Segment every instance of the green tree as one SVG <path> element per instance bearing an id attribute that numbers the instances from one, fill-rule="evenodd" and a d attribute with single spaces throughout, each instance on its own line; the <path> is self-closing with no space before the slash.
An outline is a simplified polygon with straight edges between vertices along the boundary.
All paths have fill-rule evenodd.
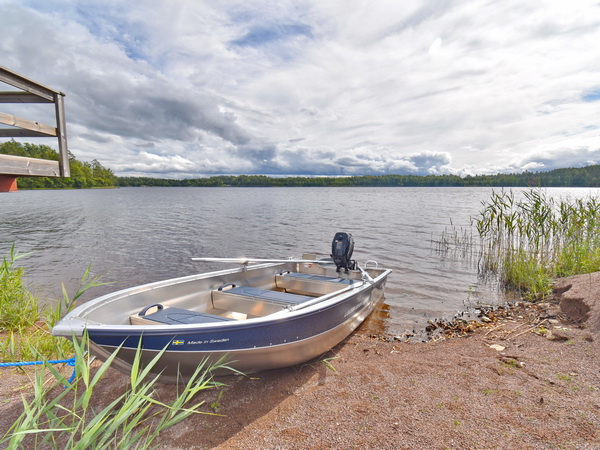
<path id="1" fill-rule="evenodd" d="M 98 160 L 94 159 L 91 163 L 78 161 L 74 155 L 69 152 L 69 162 L 71 175 L 69 178 L 55 177 L 20 177 L 18 183 L 20 189 L 51 189 L 74 188 L 111 187 L 117 186 L 117 178 L 111 170 L 103 167 Z M 0 154 L 4 154 L 58 161 L 60 156 L 57 151 L 46 145 L 37 145 L 29 143 L 22 144 L 12 140 L 0 144 Z"/>

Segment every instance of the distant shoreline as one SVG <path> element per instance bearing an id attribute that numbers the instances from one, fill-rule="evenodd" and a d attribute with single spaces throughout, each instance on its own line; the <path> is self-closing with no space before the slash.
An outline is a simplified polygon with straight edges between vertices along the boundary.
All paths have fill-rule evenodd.
<path id="1" fill-rule="evenodd" d="M 273 186 L 232 185 L 210 186 L 158 185 L 152 186 L 142 185 L 134 186 L 110 186 L 98 187 L 76 188 L 72 187 L 64 188 L 19 188 L 18 191 L 60 191 L 65 190 L 69 191 L 92 190 L 132 189 L 155 188 L 205 188 L 209 189 L 214 188 L 259 188 L 263 189 L 292 188 L 304 189 L 317 188 L 333 188 L 352 189 L 375 188 L 396 188 L 401 189 L 406 188 L 429 189 L 463 189 L 478 188 L 501 189 L 510 189 L 514 188 L 523 189 L 598 189 L 600 186 L 544 186 L 536 188 L 529 188 L 525 186 L 512 186 L 508 187 L 498 186 L 379 186 L 377 185 L 353 186 L 287 186 L 283 185 Z"/>
<path id="2" fill-rule="evenodd" d="M 424 174 L 399 174 L 353 175 L 343 173 L 322 175 L 298 174 L 265 174 L 215 175 L 193 178 L 178 179 L 141 176 L 116 176 L 112 170 L 103 166 L 97 159 L 90 162 L 80 162 L 74 156 L 70 161 L 71 177 L 18 177 L 18 189 L 79 189 L 101 187 L 282 187 L 483 187 L 506 188 L 584 187 L 589 188 L 600 187 L 600 165 L 593 165 L 575 168 L 560 168 L 548 171 L 511 173 L 501 173 L 484 175 Z M 23 145 L 13 141 L 0 144 L 0 154 L 4 154 L 54 160 L 58 160 L 59 154 L 50 147 L 42 145 Z"/>
<path id="3" fill-rule="evenodd" d="M 203 178 L 177 179 L 142 177 L 116 177 L 116 184 L 121 187 L 136 187 L 140 186 L 151 187 L 157 186 L 182 187 L 484 187 L 507 188 L 517 187 L 524 188 L 553 187 L 584 187 L 589 188 L 600 187 L 600 164 L 581 168 L 571 168 L 557 169 L 547 172 L 526 172 L 515 174 L 478 175 L 462 177 L 457 175 L 373 175 L 351 176 L 340 175 L 332 176 L 287 176 L 277 177 L 262 175 L 220 175 Z"/>

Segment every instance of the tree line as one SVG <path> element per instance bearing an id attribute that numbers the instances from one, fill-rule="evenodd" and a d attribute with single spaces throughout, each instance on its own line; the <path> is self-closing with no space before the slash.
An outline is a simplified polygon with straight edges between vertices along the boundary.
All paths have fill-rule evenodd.
<path id="1" fill-rule="evenodd" d="M 112 170 L 104 167 L 99 161 L 95 159 L 91 162 L 84 162 L 77 160 L 73 154 L 69 152 L 70 177 L 65 178 L 61 177 L 19 177 L 18 182 L 19 189 L 53 189 L 78 188 L 118 187 L 117 179 Z M 36 145 L 28 143 L 21 144 L 12 140 L 0 144 L 0 154 L 37 158 L 59 161 L 59 153 L 51 147 L 44 145 Z"/>
<path id="2" fill-rule="evenodd" d="M 462 177 L 455 175 L 392 175 L 336 177 L 270 177 L 262 175 L 222 175 L 205 178 L 181 179 L 174 179 L 143 177 L 117 177 L 118 186 L 169 186 L 192 187 L 223 187 L 227 186 L 236 187 L 473 187 L 477 186 L 490 187 L 600 187 L 600 165 L 593 165 L 588 167 L 558 169 L 547 172 L 529 172 L 505 174 L 469 176 Z"/>
<path id="3" fill-rule="evenodd" d="M 71 178 L 49 177 L 21 177 L 18 182 L 21 189 L 54 188 L 132 187 L 151 186 L 207 187 L 403 187 L 470 187 L 474 186 L 495 187 L 600 187 L 600 165 L 593 165 L 580 168 L 563 168 L 545 172 L 528 172 L 505 174 L 468 176 L 462 177 L 455 175 L 374 175 L 339 177 L 311 177 L 305 176 L 283 177 L 271 177 L 263 175 L 221 175 L 201 178 L 175 179 L 147 177 L 116 177 L 111 169 L 103 167 L 96 158 L 91 162 L 80 162 L 69 151 Z M 23 144 L 11 140 L 0 144 L 0 153 L 53 160 L 59 160 L 59 155 L 57 151 L 45 145 Z"/>

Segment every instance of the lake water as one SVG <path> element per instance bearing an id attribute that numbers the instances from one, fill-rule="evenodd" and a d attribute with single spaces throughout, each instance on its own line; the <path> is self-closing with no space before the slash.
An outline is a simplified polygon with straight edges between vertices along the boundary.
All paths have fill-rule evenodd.
<path id="1" fill-rule="evenodd" d="M 221 264 L 192 263 L 191 257 L 253 257 L 276 258 L 298 256 L 303 252 L 329 253 L 335 231 L 349 231 L 356 241 L 354 256 L 360 263 L 370 259 L 394 271 L 388 280 L 384 304 L 367 325 L 375 332 L 396 335 L 415 330 L 418 334 L 431 318 L 448 318 L 478 303 L 493 304 L 504 301 L 495 287 L 478 279 L 476 267 L 457 254 L 440 254 L 433 243 L 451 226 L 469 228 L 470 218 L 481 210 L 481 201 L 489 199 L 492 189 L 485 188 L 122 188 L 105 190 L 33 191 L 0 194 L 0 256 L 8 255 L 12 242 L 20 253 L 33 252 L 18 263 L 25 267 L 30 288 L 49 302 L 59 298 L 61 282 L 73 293 L 88 265 L 106 281 L 115 281 L 112 285 L 95 288 L 83 300 L 130 286 L 226 267 Z M 548 194 L 556 197 L 599 195 L 599 189 L 547 189 Z"/>

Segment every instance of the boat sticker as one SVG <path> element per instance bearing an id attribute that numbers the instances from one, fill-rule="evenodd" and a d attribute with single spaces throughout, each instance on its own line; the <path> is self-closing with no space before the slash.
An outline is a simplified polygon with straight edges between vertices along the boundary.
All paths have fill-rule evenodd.
<path id="1" fill-rule="evenodd" d="M 182 340 L 174 340 L 173 342 L 172 340 L 172 345 L 183 345 L 185 342 Z"/>
<path id="2" fill-rule="evenodd" d="M 188 345 L 209 344 L 222 343 L 229 342 L 230 338 L 222 338 L 220 339 L 199 340 L 191 340 L 187 342 Z"/>

